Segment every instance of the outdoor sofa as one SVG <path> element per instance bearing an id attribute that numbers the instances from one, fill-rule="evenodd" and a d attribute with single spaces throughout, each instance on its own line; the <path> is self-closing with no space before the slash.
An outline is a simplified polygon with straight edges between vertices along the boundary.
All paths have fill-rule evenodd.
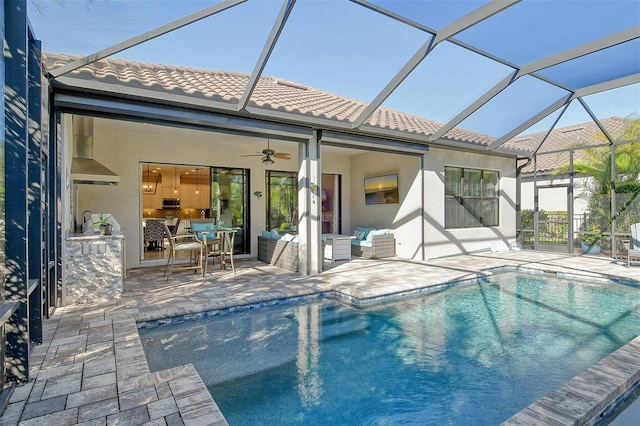
<path id="1" fill-rule="evenodd" d="M 299 245 L 297 241 L 297 237 L 288 234 L 283 236 L 277 234 L 269 231 L 262 231 L 262 234 L 258 237 L 258 260 L 295 272 L 299 271 L 298 258 Z"/>
<path id="2" fill-rule="evenodd" d="M 354 233 L 355 238 L 351 240 L 351 252 L 352 256 L 367 258 L 382 258 L 395 256 L 395 236 L 387 229 L 381 229 L 357 227 Z"/>

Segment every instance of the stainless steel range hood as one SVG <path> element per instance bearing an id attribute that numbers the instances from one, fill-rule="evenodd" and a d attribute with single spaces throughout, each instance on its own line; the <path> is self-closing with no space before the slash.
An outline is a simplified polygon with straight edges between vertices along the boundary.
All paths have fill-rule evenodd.
<path id="1" fill-rule="evenodd" d="M 93 117 L 88 117 L 75 115 L 73 118 L 73 155 L 71 167 L 71 178 L 74 184 L 80 184 L 111 185 L 117 185 L 120 181 L 120 177 L 115 173 L 97 161 L 93 157 Z"/>

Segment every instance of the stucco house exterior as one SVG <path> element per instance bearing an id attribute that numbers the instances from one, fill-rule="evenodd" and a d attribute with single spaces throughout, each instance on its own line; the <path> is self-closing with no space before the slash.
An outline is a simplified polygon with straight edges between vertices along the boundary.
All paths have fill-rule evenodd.
<path id="1" fill-rule="evenodd" d="M 52 101 L 59 112 L 58 138 L 63 145 L 64 229 L 67 234 L 73 232 L 82 211 L 107 212 L 116 217 L 124 232 L 127 268 L 158 263 L 143 261 L 142 219 L 144 211 L 141 178 L 146 163 L 179 164 L 202 167 L 225 167 L 248 170 L 249 194 L 265 191 L 265 170 L 296 172 L 299 180 L 298 212 L 309 212 L 299 216 L 298 228 L 301 239 L 307 237 L 309 252 L 300 256 L 302 263 L 318 257 L 311 248 L 319 245 L 321 239 L 319 175 L 340 175 L 339 226 L 330 231 L 352 235 L 357 226 L 389 229 L 395 236 L 397 257 L 420 260 L 488 249 L 490 243 L 504 251 L 515 240 L 516 224 L 516 159 L 520 151 L 505 145 L 496 153 L 482 153 L 495 138 L 458 129 L 453 132 L 455 139 L 444 139 L 431 143 L 419 142 L 439 128 L 438 123 L 381 107 L 355 133 L 351 125 L 365 107 L 364 103 L 291 82 L 262 76 L 245 108 L 235 111 L 250 76 L 237 73 L 134 62 L 114 59 L 102 59 L 50 80 L 55 89 Z M 445 171 L 447 167 L 463 170 L 490 171 L 496 176 L 495 219 L 491 226 L 453 226 L 446 221 Z M 78 184 L 73 177 L 74 116 L 93 116 L 93 157 L 120 177 L 116 186 Z M 400 201 L 394 204 L 365 205 L 364 178 L 396 174 Z M 265 227 L 265 199 L 249 196 L 246 256 L 256 256 L 256 237 Z M 292 160 L 278 160 L 268 168 L 252 155 L 266 146 L 267 138 L 271 147 L 291 154 Z M 69 64 L 74 58 L 64 55 L 46 54 L 46 64 L 49 71 Z M 313 273 L 321 268 L 321 260 L 311 261 L 302 273 Z"/>
<path id="2" fill-rule="evenodd" d="M 592 161 L 587 150 L 593 148 L 610 148 L 608 137 L 604 134 L 603 129 L 613 138 L 617 140 L 634 124 L 633 118 L 614 117 L 599 120 L 600 126 L 593 121 L 555 128 L 549 132 L 532 133 L 513 139 L 513 143 L 528 147 L 536 153 L 528 164 L 522 167 L 520 184 L 522 221 L 520 233 L 520 239 L 526 247 L 530 247 L 573 252 L 582 235 L 595 232 L 592 222 L 597 218 L 601 218 L 601 214 L 592 215 L 590 211 L 592 199 L 597 183 L 593 176 L 583 174 L 579 172 L 571 173 L 574 162 L 584 160 L 588 163 Z M 633 202 L 635 195 L 631 194 L 617 194 L 616 203 L 618 214 L 626 214 L 634 210 L 633 205 L 624 208 L 625 202 Z M 622 234 L 622 238 L 628 238 L 628 230 L 623 227 L 615 231 Z M 544 226 L 545 232 L 535 231 L 537 219 L 538 226 Z M 610 230 L 599 224 L 605 234 L 610 236 Z M 605 243 L 607 250 L 611 250 L 607 235 Z M 618 240 L 618 250 L 625 251 Z M 580 245 L 583 251 L 587 247 Z M 534 242 L 537 234 L 538 241 Z"/>
<path id="3" fill-rule="evenodd" d="M 538 209 L 549 211 L 567 211 L 567 187 L 570 183 L 568 172 L 560 173 L 558 171 L 569 164 L 569 151 L 574 149 L 574 160 L 584 157 L 582 150 L 591 146 L 605 145 L 606 138 L 595 122 L 591 121 L 553 129 L 546 138 L 544 142 L 544 148 L 540 150 L 534 161 L 522 169 L 521 192 L 522 210 L 533 210 L 535 206 L 534 200 L 535 186 L 545 188 L 539 199 Z M 572 198 L 574 214 L 579 215 L 586 212 L 590 193 L 584 190 L 586 183 L 584 176 L 576 175 L 573 180 L 575 189 Z M 623 117 L 608 117 L 600 121 L 610 134 L 617 135 L 630 125 L 631 120 Z M 543 139 L 547 135 L 547 131 L 530 134 L 513 139 L 513 143 L 526 144 L 534 149 Z"/>

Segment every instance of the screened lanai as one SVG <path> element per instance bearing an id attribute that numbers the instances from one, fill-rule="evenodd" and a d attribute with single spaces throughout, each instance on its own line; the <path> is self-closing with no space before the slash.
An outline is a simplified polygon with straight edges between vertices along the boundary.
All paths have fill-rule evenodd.
<path id="1" fill-rule="evenodd" d="M 617 116 L 627 117 L 638 111 L 639 36 L 639 7 L 636 1 L 470 1 L 458 2 L 436 1 L 253 1 L 232 0 L 220 2 L 180 2 L 180 7 L 169 1 L 157 2 L 151 10 L 145 2 L 104 2 L 30 3 L 29 18 L 45 52 L 79 55 L 78 62 L 50 72 L 54 79 L 82 65 L 103 57 L 248 73 L 251 77 L 241 98 L 216 103 L 214 107 L 231 112 L 244 111 L 258 115 L 269 113 L 248 107 L 256 98 L 255 85 L 260 76 L 267 75 L 342 95 L 362 102 L 360 109 L 344 112 L 337 128 L 360 133 L 393 136 L 426 144 L 467 145 L 494 152 L 519 152 L 526 158 L 541 149 L 535 144 L 514 144 L 512 140 L 522 134 Z M 382 106 L 432 120 L 433 127 L 407 133 L 401 125 L 389 126 L 383 133 L 375 128 L 384 118 L 379 115 Z M 483 141 L 467 141 L 460 133 L 461 129 L 487 136 Z"/>
<path id="2" fill-rule="evenodd" d="M 573 252 L 581 235 L 598 232 L 613 257 L 623 247 L 636 205 L 637 186 L 626 183 L 586 189 L 603 181 L 580 181 L 583 191 L 579 194 L 572 179 L 589 165 L 573 168 L 575 158 L 616 158 L 616 147 L 639 140 L 638 132 L 628 131 L 640 108 L 639 4 L 634 1 L 605 1 L 583 2 L 549 1 L 452 2 L 432 1 L 358 1 L 331 2 L 301 1 L 267 2 L 266 1 L 182 2 L 178 9 L 170 2 L 158 2 L 152 11 L 141 2 L 41 4 L 30 15 L 36 33 L 43 39 L 43 50 L 79 55 L 79 60 L 50 72 L 53 79 L 94 60 L 106 57 L 234 71 L 251 75 L 241 95 L 210 102 L 217 110 L 271 119 L 282 119 L 282 112 L 261 108 L 267 102 L 255 90 L 261 76 L 273 76 L 359 100 L 358 108 L 337 107 L 329 123 L 310 108 L 302 119 L 306 123 L 331 127 L 347 134 L 362 134 L 423 144 L 515 155 L 529 182 L 524 191 L 525 221 L 518 228 L 520 242 L 528 247 L 561 249 Z M 413 126 L 409 123 L 393 122 L 384 107 L 428 119 L 428 126 Z M 581 135 L 583 139 L 562 139 L 555 135 L 572 126 L 589 126 L 593 130 Z M 619 173 L 610 161 L 608 182 L 639 180 L 629 169 Z M 71 19 L 75 34 L 90 30 L 90 38 L 61 36 L 60 28 Z M 565 205 L 552 211 L 539 206 L 551 202 Z M 622 155 L 637 155 L 637 148 L 626 146 Z M 626 117 L 628 125 L 621 126 L 612 117 Z M 117 18 L 119 31 L 109 31 Z M 591 150 L 580 153 L 585 146 L 602 146 Z"/>
<path id="3" fill-rule="evenodd" d="M 218 70 L 243 82 L 197 98 L 188 86 L 181 94 L 192 102 L 184 115 L 202 111 L 216 116 L 216 125 L 258 123 L 279 134 L 302 128 L 322 143 L 390 150 L 440 148 L 451 163 L 462 154 L 512 160 L 511 168 L 522 182 L 505 203 L 510 211 L 532 210 L 532 221 L 517 226 L 520 240 L 539 249 L 541 244 L 564 244 L 570 252 L 583 233 L 610 240 L 607 254 L 616 257 L 637 207 L 638 171 L 627 167 L 618 157 L 637 162 L 638 131 L 633 129 L 640 107 L 640 5 L 636 0 L 594 1 L 302 1 L 70 1 L 4 1 L 4 105 L 3 186 L 9 189 L 2 204 L 2 257 L 6 272 L 6 300 L 26 300 L 35 295 L 30 308 L 11 302 L 19 332 L 8 337 L 9 376 L 16 380 L 28 380 L 28 343 L 42 338 L 41 319 L 57 302 L 55 293 L 61 281 L 60 256 L 65 222 L 72 221 L 60 211 L 60 193 L 69 185 L 56 132 L 60 126 L 58 97 L 81 94 L 84 103 L 95 102 L 94 116 L 100 117 L 115 113 L 104 97 L 109 85 L 134 80 L 135 90 L 113 89 L 109 100 L 136 106 L 136 122 L 151 117 L 149 105 L 165 107 L 175 102 L 170 67 L 182 67 L 183 72 L 201 76 L 203 70 Z M 162 64 L 169 90 L 140 102 L 139 92 L 158 88 L 131 76 L 125 60 L 149 65 Z M 610 165 L 584 206 L 577 205 L 578 179 L 595 177 L 582 162 L 593 154 L 599 166 Z M 563 242 L 547 241 L 541 235 L 555 220 L 540 211 L 564 211 Z M 279 92 L 260 91 L 260 81 L 268 77 L 274 84 L 301 91 L 295 102 L 283 103 Z M 43 53 L 69 55 L 66 64 L 46 71 L 41 61 Z M 563 207 L 541 205 L 554 190 L 562 192 Z M 309 98 L 310 87 L 343 98 Z M 100 80 L 82 67 L 94 66 L 101 71 Z M 602 147 L 593 152 L 582 150 L 585 145 Z M 193 116 L 188 116 L 191 125 L 203 125 Z M 43 217 L 43 221 L 27 221 L 28 216 Z M 443 239 L 453 233 L 442 226 Z M 78 112 L 76 103 L 64 111 Z M 102 59 L 115 62 L 103 67 Z M 186 125 L 172 117 L 177 127 Z"/>
<path id="4" fill-rule="evenodd" d="M 532 204 L 537 196 L 558 200 L 557 191 L 575 184 L 569 178 L 581 173 L 569 165 L 575 158 L 617 156 L 615 147 L 638 141 L 638 132 L 628 131 L 640 108 L 640 4 L 631 0 L 575 2 L 561 1 L 282 1 L 231 0 L 219 2 L 156 2 L 151 9 L 146 2 L 69 2 L 64 4 L 31 2 L 29 16 L 44 51 L 77 55 L 77 60 L 50 72 L 52 82 L 93 61 L 105 57 L 244 73 L 249 76 L 241 95 L 212 99 L 207 106 L 221 112 L 279 121 L 294 121 L 335 130 L 344 135 L 366 135 L 416 144 L 515 156 L 529 183 L 534 175 L 542 178 L 541 189 L 534 183 L 518 203 Z M 314 111 L 314 105 L 295 105 L 293 110 L 274 110 L 256 87 L 264 75 L 355 99 L 358 105 L 335 105 L 330 116 Z M 634 194 L 634 186 L 608 184 L 604 194 L 608 213 L 599 215 L 598 231 L 607 236 L 612 256 L 622 242 L 615 239 L 616 230 L 625 238 L 629 221 L 619 217 L 634 208 L 634 195 L 616 195 L 616 190 Z M 572 190 L 566 207 L 561 209 L 567 217 L 559 227 L 571 252 L 581 232 L 590 232 L 585 208 L 572 206 L 579 190 Z M 532 205 L 533 216 L 520 228 L 526 245 L 544 245 L 546 236 L 538 237 L 541 206 Z M 592 128 L 579 139 L 557 138 L 554 134 L 579 126 Z M 389 109 L 428 120 L 428 124 L 396 121 Z M 609 181 L 637 179 L 625 170 L 621 174 L 609 166 Z M 603 146 L 595 151 L 578 154 L 585 146 Z M 622 150 L 636 156 L 638 148 L 628 147 Z M 627 119 L 623 127 L 614 117 Z"/>

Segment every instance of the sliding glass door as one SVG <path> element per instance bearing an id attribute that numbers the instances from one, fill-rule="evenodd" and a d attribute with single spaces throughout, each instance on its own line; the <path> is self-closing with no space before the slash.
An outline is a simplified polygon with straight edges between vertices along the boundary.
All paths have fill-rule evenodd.
<path id="1" fill-rule="evenodd" d="M 249 252 L 249 245 L 250 237 L 247 231 L 249 228 L 248 196 L 249 182 L 249 175 L 248 170 L 244 169 L 215 167 L 211 169 L 211 217 L 222 226 L 230 227 L 234 227 L 238 229 L 235 240 L 234 254 L 244 254 Z"/>
<path id="2" fill-rule="evenodd" d="M 322 174 L 322 190 L 321 194 L 322 206 L 322 233 L 326 234 L 330 233 L 335 234 L 341 234 L 342 230 L 341 217 L 341 176 L 334 174 Z"/>
<path id="3" fill-rule="evenodd" d="M 297 196 L 297 173 L 293 172 L 288 172 L 267 170 L 266 175 L 267 201 L 267 230 L 285 233 L 297 233 L 297 205 L 298 201 Z"/>
<path id="4" fill-rule="evenodd" d="M 297 211 L 298 195 L 297 184 L 297 173 L 293 172 L 274 171 L 268 170 L 266 174 L 267 202 L 267 230 L 276 231 L 282 233 L 297 233 Z M 341 176 L 334 174 L 322 174 L 322 191 L 320 195 L 322 202 L 322 232 L 338 234 L 342 233 L 341 212 Z"/>
<path id="5" fill-rule="evenodd" d="M 239 228 L 236 235 L 234 254 L 244 254 L 249 252 L 250 237 L 247 233 L 249 220 L 248 201 L 249 175 L 248 170 L 200 165 L 141 163 L 140 168 L 141 173 L 140 186 L 142 201 L 141 221 L 142 225 L 141 260 L 167 259 L 169 255 L 168 245 L 164 235 L 164 222 L 168 225 L 171 232 L 181 234 L 190 232 L 190 221 L 194 219 L 209 219 L 224 226 Z"/>

